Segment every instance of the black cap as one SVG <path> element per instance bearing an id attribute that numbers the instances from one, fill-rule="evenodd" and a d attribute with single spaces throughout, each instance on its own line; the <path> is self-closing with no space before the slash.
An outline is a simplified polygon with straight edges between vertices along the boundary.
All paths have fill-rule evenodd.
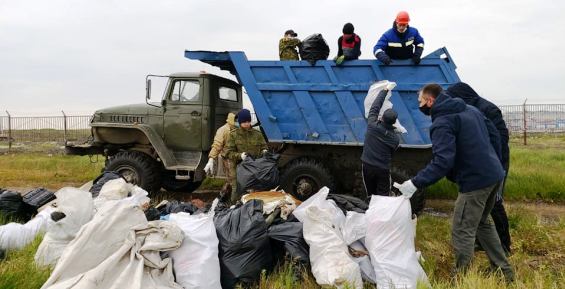
<path id="1" fill-rule="evenodd" d="M 383 123 L 388 126 L 391 127 L 393 126 L 397 119 L 398 114 L 397 113 L 397 112 L 392 109 L 388 109 L 384 111 L 382 118 Z"/>
<path id="2" fill-rule="evenodd" d="M 289 30 L 287 30 L 284 35 L 287 36 L 285 35 L 290 35 L 294 37 L 297 37 L 298 36 L 297 33 L 296 33 L 291 29 Z"/>
<path id="3" fill-rule="evenodd" d="M 354 28 L 353 24 L 349 23 L 346 23 L 343 27 L 343 31 L 342 29 L 343 34 L 353 34 L 354 32 Z"/>

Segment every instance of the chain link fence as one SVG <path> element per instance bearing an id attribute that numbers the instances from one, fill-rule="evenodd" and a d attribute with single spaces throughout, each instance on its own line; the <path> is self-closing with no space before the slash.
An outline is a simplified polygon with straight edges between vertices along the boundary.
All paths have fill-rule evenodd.
<path id="1" fill-rule="evenodd" d="M 504 119 L 510 132 L 519 133 L 558 133 L 565 132 L 565 104 L 526 104 L 522 105 L 507 105 L 499 106 L 503 114 Z"/>

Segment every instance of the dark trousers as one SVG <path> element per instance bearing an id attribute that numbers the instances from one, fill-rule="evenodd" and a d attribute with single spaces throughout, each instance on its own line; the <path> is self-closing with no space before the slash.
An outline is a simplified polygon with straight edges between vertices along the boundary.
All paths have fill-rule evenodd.
<path id="1" fill-rule="evenodd" d="M 363 163 L 362 166 L 362 173 L 364 185 L 368 196 L 373 195 L 389 196 L 391 189 L 391 178 L 389 169 L 384 169 L 373 166 Z"/>
<path id="2" fill-rule="evenodd" d="M 491 216 L 495 225 L 496 230 L 500 240 L 505 252 L 510 253 L 511 251 L 511 239 L 509 231 L 509 223 L 508 219 L 507 214 L 504 207 L 503 202 L 502 194 L 505 186 L 506 178 L 505 176 L 504 182 L 501 188 L 500 197 L 497 199 L 491 212 Z"/>

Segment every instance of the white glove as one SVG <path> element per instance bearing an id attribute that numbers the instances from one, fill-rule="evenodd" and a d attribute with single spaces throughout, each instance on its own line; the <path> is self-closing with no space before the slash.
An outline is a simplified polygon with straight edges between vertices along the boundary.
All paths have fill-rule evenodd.
<path id="1" fill-rule="evenodd" d="M 214 160 L 215 159 L 209 158 L 209 160 L 204 168 L 205 173 L 209 175 L 212 175 L 214 170 Z"/>
<path id="2" fill-rule="evenodd" d="M 240 156 L 242 161 L 246 159 L 244 158 L 247 158 L 247 153 L 246 152 L 242 152 Z"/>
<path id="3" fill-rule="evenodd" d="M 394 82 L 388 82 L 387 86 L 384 88 L 389 91 L 393 90 L 396 86 L 396 83 Z"/>
<path id="4" fill-rule="evenodd" d="M 413 184 L 411 180 L 408 180 L 401 184 L 394 182 L 393 186 L 399 190 L 406 198 L 410 198 L 417 190 L 417 187 Z"/>

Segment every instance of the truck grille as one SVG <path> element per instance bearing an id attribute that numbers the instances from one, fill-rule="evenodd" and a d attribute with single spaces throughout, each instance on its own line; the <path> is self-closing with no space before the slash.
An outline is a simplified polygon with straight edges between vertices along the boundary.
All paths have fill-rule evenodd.
<path id="1" fill-rule="evenodd" d="M 144 118 L 140 116 L 122 115 L 111 115 L 110 118 L 110 122 L 121 123 L 142 123 L 144 122 Z"/>

